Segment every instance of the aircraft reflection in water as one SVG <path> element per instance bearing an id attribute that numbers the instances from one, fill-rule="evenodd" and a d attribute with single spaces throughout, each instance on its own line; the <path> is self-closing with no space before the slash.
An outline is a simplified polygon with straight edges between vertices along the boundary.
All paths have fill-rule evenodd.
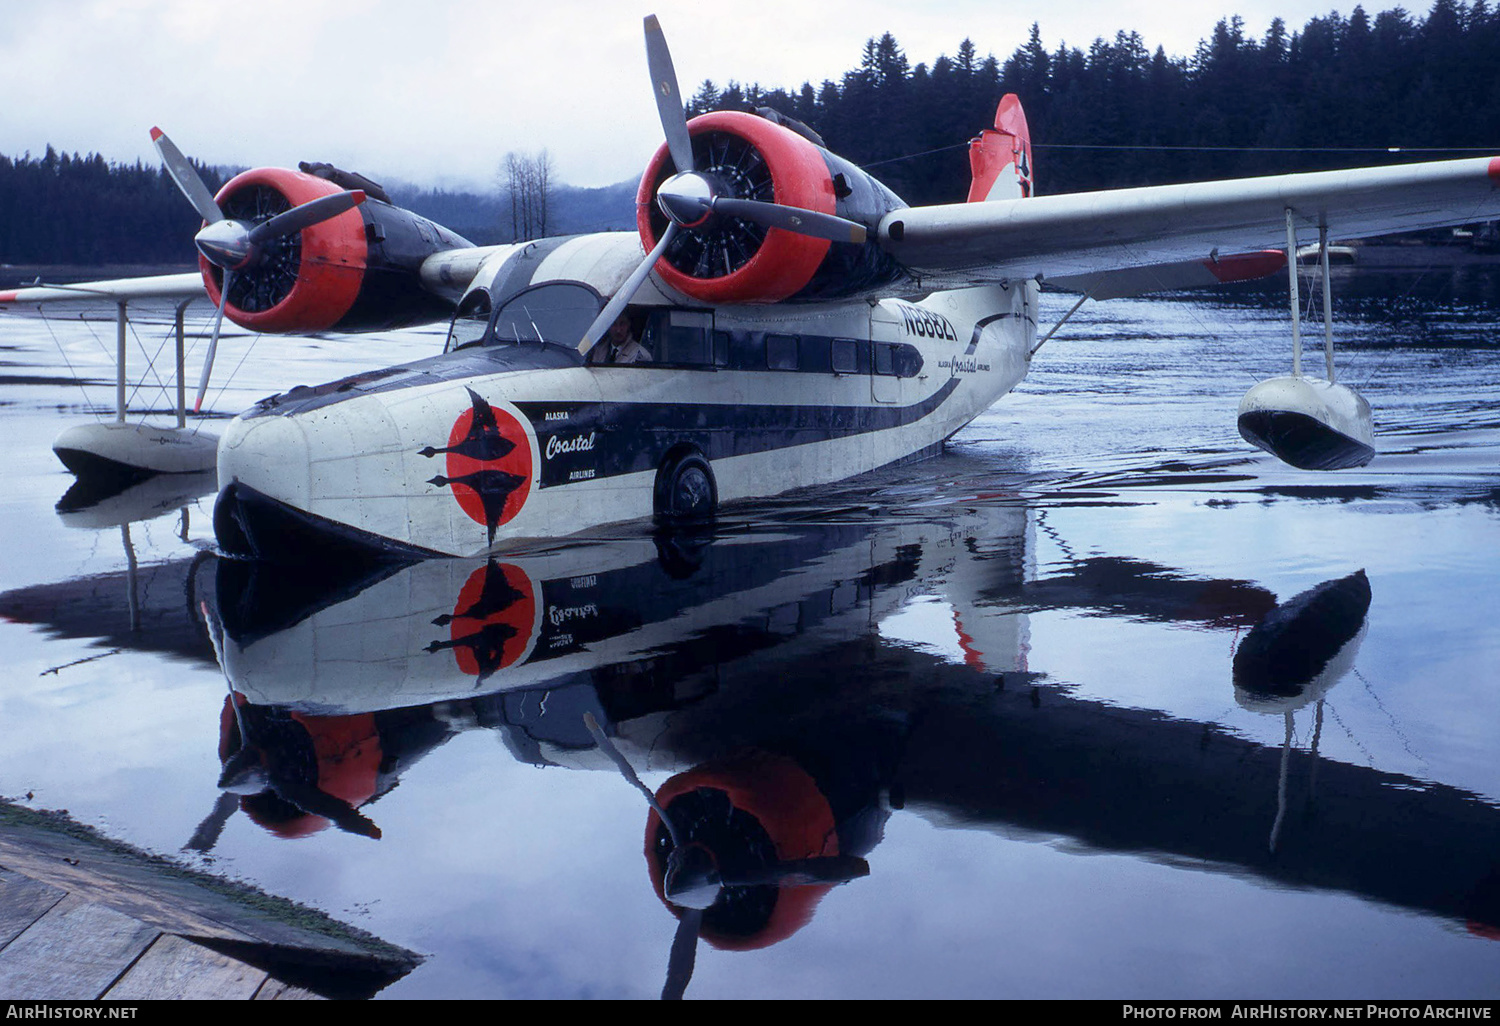
<path id="1" fill-rule="evenodd" d="M 211 558 L 198 566 L 196 593 L 218 599 L 206 612 L 234 697 L 221 718 L 225 797 L 191 844 L 205 851 L 237 804 L 274 831 L 293 835 L 329 825 L 378 837 L 368 806 L 425 753 L 463 729 L 495 729 L 519 760 L 577 768 L 674 771 L 650 798 L 644 853 L 656 893 L 681 921 L 667 992 L 681 993 L 698 936 L 723 949 L 772 945 L 806 924 L 827 889 L 880 868 L 874 854 L 894 809 L 985 827 L 1068 837 L 1097 849 L 1163 856 L 1289 885 L 1334 889 L 1462 922 L 1479 935 L 1500 936 L 1499 811 L 1460 789 L 1315 757 L 1300 815 L 1290 816 L 1291 737 L 1280 753 L 1218 727 L 1041 690 L 1028 662 L 1028 614 L 1054 608 L 1246 632 L 1234 658 L 1234 692 L 1245 706 L 1285 715 L 1322 698 L 1351 664 L 1372 594 L 1363 570 L 1277 605 L 1271 592 L 1245 581 L 1192 579 L 1148 563 L 1098 556 L 1041 579 L 1027 579 L 1028 510 L 996 505 L 936 520 L 796 523 L 693 540 L 640 537 L 479 562 L 436 560 L 315 587 L 281 569 Z M 921 596 L 947 602 L 961 655 L 948 658 L 882 638 L 880 622 Z"/>
<path id="2" fill-rule="evenodd" d="M 1236 651 L 1233 664 L 1236 699 L 1246 710 L 1269 713 L 1282 712 L 1286 722 L 1278 794 L 1278 810 L 1268 847 L 1274 852 L 1284 817 L 1295 712 L 1310 702 L 1316 702 L 1316 723 L 1311 751 L 1316 756 L 1323 723 L 1324 696 L 1351 669 L 1365 629 L 1372 591 L 1363 569 L 1344 578 L 1320 584 L 1278 606 L 1247 635 Z"/>

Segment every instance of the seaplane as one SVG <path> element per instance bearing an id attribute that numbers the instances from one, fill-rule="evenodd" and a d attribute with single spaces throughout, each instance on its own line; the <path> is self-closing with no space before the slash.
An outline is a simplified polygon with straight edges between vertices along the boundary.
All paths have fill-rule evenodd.
<path id="1" fill-rule="evenodd" d="M 972 182 L 965 202 L 911 207 L 864 170 L 827 150 L 813 130 L 774 111 L 716 111 L 688 120 L 665 35 L 654 15 L 645 20 L 647 66 L 665 140 L 645 168 L 637 195 L 637 229 L 482 247 L 386 201 L 365 179 L 321 165 L 247 170 L 212 195 L 166 135 L 153 132 L 167 169 L 205 223 L 196 238 L 201 274 L 0 292 L 0 308 L 101 297 L 124 308 L 135 295 L 214 303 L 216 342 L 223 317 L 255 332 L 359 332 L 449 320 L 446 350 L 425 359 L 271 396 L 235 417 L 216 444 L 216 538 L 229 554 L 298 561 L 308 555 L 394 558 L 483 554 L 522 540 L 563 536 L 646 518 L 697 522 L 725 503 L 818 486 L 931 453 L 1025 378 L 1034 354 L 1083 302 L 1266 276 L 1287 267 L 1293 342 L 1292 374 L 1258 384 L 1241 400 L 1237 423 L 1244 438 L 1298 468 L 1329 470 L 1365 465 L 1375 453 L 1369 403 L 1333 376 L 1328 233 L 1342 240 L 1500 218 L 1500 157 L 1056 195 L 1034 195 L 1032 142 L 1019 98 L 1002 97 L 993 123 L 969 143 Z M 1298 240 L 1316 235 L 1321 255 L 1327 376 L 1302 374 Z M 171 442 L 172 428 L 127 446 L 71 437 L 72 460 L 135 464 Z M 1077 293 L 1075 307 L 1041 335 L 1037 308 L 1042 286 Z M 177 465 L 147 469 L 201 469 L 202 453 Z"/>

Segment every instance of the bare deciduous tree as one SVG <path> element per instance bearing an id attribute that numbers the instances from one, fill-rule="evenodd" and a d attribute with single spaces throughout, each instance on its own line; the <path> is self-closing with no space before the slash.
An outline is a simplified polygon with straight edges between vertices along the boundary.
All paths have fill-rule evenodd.
<path id="1" fill-rule="evenodd" d="M 514 151 L 507 153 L 498 175 L 502 190 L 509 196 L 511 211 L 511 234 L 513 239 L 523 241 L 545 236 L 547 232 L 550 189 L 553 167 L 550 155 L 545 149 L 535 154 L 527 154 Z"/>

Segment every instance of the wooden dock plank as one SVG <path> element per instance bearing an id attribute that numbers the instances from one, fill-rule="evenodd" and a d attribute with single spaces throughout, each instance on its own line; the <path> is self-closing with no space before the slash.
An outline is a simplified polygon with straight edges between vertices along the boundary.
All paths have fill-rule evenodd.
<path id="1" fill-rule="evenodd" d="M 322 996 L 302 988 L 278 980 L 273 977 L 267 979 L 255 995 L 255 1000 L 325 1000 Z"/>
<path id="2" fill-rule="evenodd" d="M 65 894 L 64 890 L 0 869 L 0 949 L 2 949 L 51 909 Z"/>
<path id="3" fill-rule="evenodd" d="M 61 901 L 0 951 L 0 998 L 15 999 L 89 1000 L 99 997 L 159 935 L 160 931 L 97 903 L 74 905 Z"/>
<path id="4" fill-rule="evenodd" d="M 78 980 L 103 977 L 101 987 L 111 986 L 160 934 L 175 935 L 229 959 L 317 989 L 320 996 L 369 996 L 411 970 L 421 957 L 317 911 L 110 839 L 58 812 L 30 809 L 0 799 L 0 999 L 98 997 Z M 98 918 L 99 911 L 77 912 L 83 905 L 110 909 L 116 918 L 91 930 L 70 928 L 76 914 Z M 266 986 L 264 976 L 253 992 L 269 999 L 308 996 L 301 987 Z M 105 975 L 111 940 L 130 956 Z M 81 946 L 81 959 L 74 959 L 67 946 Z M 95 933 L 95 950 L 79 939 Z M 75 972 L 63 969 L 70 960 L 80 962 Z M 146 986 L 146 975 L 132 985 Z"/>
<path id="5" fill-rule="evenodd" d="M 172 999 L 212 1000 L 244 1000 L 252 998 L 269 977 L 266 972 L 175 935 L 162 935 L 103 996 L 105 1000 L 149 1000 Z"/>

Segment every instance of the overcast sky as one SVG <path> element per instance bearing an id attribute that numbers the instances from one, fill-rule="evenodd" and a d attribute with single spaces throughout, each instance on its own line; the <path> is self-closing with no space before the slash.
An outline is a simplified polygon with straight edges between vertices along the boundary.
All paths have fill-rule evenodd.
<path id="1" fill-rule="evenodd" d="M 1149 47 L 1187 56 L 1222 16 L 1241 14 L 1249 34 L 1260 37 L 1276 15 L 1296 31 L 1312 16 L 1355 6 L 1323 0 L 1054 0 L 1039 5 L 995 0 L 772 0 L 730 5 L 673 0 L 644 3 L 595 0 L 240 0 L 234 3 L 172 0 L 0 0 L 0 154 L 42 153 L 47 143 L 68 152 L 99 152 L 112 160 L 156 159 L 148 129 L 159 124 L 187 154 L 213 164 L 294 166 L 298 160 L 328 161 L 380 180 L 400 179 L 462 187 L 490 184 L 506 151 L 548 149 L 563 182 L 599 186 L 637 176 L 661 139 L 643 56 L 642 17 L 659 14 L 685 95 L 706 79 L 790 87 L 837 77 L 858 63 L 865 40 L 889 30 L 914 64 L 952 53 L 964 37 L 1003 60 L 1024 42 L 1035 20 L 1050 51 L 1063 41 L 1081 48 L 1122 28 L 1139 31 Z M 1371 13 L 1397 4 L 1367 3 Z"/>

